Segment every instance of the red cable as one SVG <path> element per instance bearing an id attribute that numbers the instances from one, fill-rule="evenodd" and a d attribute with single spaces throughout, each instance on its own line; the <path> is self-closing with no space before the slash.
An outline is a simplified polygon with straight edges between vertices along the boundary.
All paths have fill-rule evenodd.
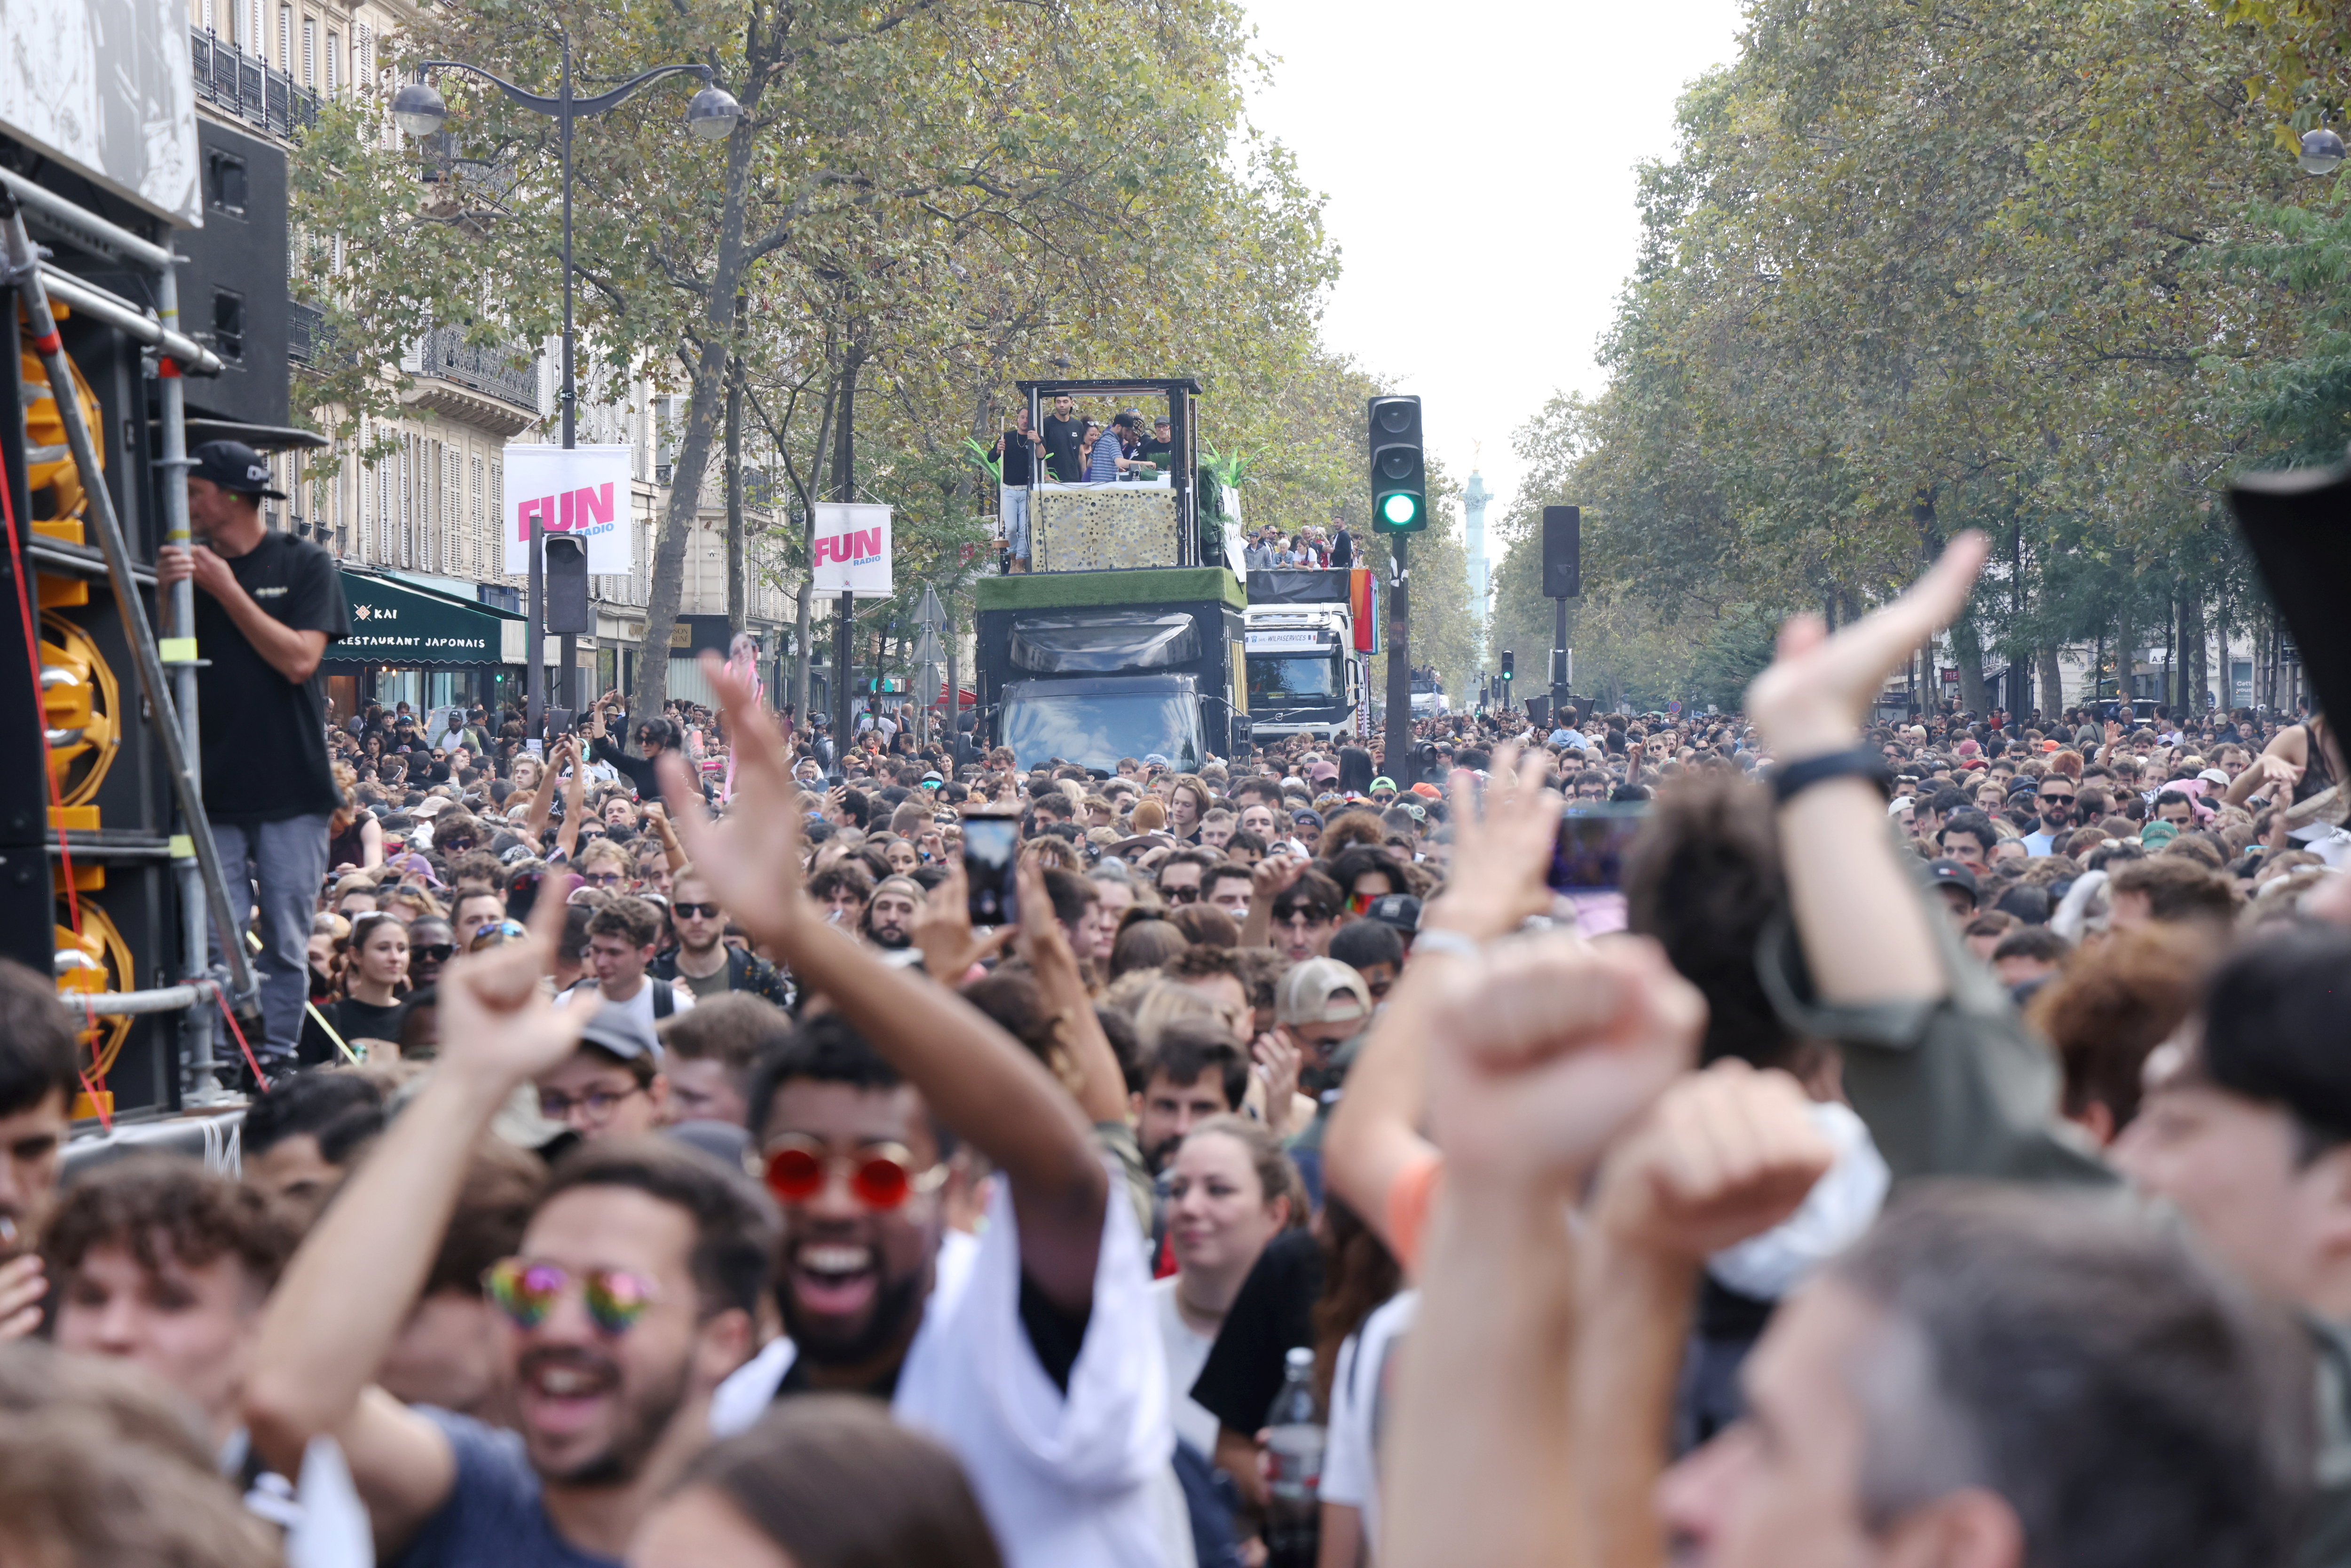
<path id="1" fill-rule="evenodd" d="M 265 1093 L 270 1091 L 270 1086 L 226 1002 L 224 990 L 216 985 L 212 985 L 215 998 L 248 1065 L 253 1071 L 260 1091 Z"/>

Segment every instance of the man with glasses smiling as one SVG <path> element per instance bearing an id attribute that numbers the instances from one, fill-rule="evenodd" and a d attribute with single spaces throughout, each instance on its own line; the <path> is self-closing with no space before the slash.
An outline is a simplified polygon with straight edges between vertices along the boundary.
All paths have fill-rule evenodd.
<path id="1" fill-rule="evenodd" d="M 2064 775 L 2051 772 L 2041 780 L 2036 799 L 2040 824 L 2035 831 L 2023 835 L 2022 841 L 2030 856 L 2037 858 L 2054 853 L 2057 841 L 2072 830 L 2076 788 Z"/>
<path id="2" fill-rule="evenodd" d="M 750 1352 L 771 1241 L 769 1222 L 738 1180 L 689 1152 L 655 1140 L 605 1138 L 566 1155 L 534 1205 L 517 1255 L 492 1268 L 484 1284 L 494 1307 L 495 1364 L 515 1415 L 510 1431 L 444 1411 L 404 1407 L 371 1384 L 423 1289 L 478 1142 L 515 1087 L 558 1070 L 613 1018 L 550 1009 L 538 985 L 559 935 L 560 902 L 549 899 L 528 941 L 457 965 L 441 993 L 448 1041 L 435 1071 L 305 1242 L 265 1310 L 242 1404 L 257 1451 L 281 1473 L 295 1473 L 310 1437 L 337 1436 L 371 1516 L 377 1560 L 428 1562 L 450 1568 L 557 1568 L 619 1561 L 643 1514 L 709 1439 L 709 1400 L 719 1381 Z"/>

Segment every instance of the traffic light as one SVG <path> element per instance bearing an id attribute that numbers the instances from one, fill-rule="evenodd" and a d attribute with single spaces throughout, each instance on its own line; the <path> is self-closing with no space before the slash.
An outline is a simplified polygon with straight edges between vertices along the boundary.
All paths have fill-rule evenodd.
<path id="1" fill-rule="evenodd" d="M 1374 397 L 1369 403 L 1369 437 L 1374 532 L 1400 533 L 1424 530 L 1427 524 L 1420 399 L 1416 395 Z"/>
<path id="2" fill-rule="evenodd" d="M 1505 650 L 1500 653 L 1500 670 L 1501 679 L 1505 685 L 1506 706 L 1510 687 L 1510 684 L 1514 680 L 1514 654 L 1512 651 Z"/>

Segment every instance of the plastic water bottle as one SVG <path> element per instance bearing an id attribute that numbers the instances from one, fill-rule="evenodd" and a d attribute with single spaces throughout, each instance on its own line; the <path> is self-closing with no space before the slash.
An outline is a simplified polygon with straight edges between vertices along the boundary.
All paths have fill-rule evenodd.
<path id="1" fill-rule="evenodd" d="M 1268 1415 L 1269 1500 L 1265 1532 L 1269 1568 L 1313 1568 L 1318 1554 L 1320 1480 L 1326 1437 L 1312 1388 L 1313 1351 L 1301 1346 L 1287 1351 L 1285 1382 Z"/>

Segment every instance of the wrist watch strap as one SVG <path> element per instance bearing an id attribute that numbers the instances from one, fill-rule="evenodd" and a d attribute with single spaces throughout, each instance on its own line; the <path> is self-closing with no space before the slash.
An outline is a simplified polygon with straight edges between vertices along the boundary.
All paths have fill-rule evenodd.
<path id="1" fill-rule="evenodd" d="M 1851 749 L 1802 758 L 1774 769 L 1771 778 L 1776 803 L 1784 805 L 1792 796 L 1823 781 L 1845 777 L 1865 778 L 1890 800 L 1893 781 L 1892 770 L 1877 749 L 1863 744 Z"/>

